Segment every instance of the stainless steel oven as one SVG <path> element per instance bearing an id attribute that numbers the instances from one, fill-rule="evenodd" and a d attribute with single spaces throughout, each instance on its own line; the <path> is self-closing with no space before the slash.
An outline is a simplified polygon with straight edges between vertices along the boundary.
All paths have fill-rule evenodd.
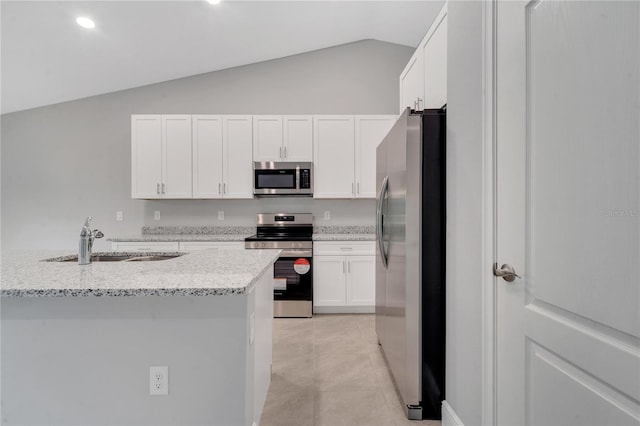
<path id="1" fill-rule="evenodd" d="M 309 162 L 254 162 L 254 196 L 258 197 L 281 196 L 313 196 L 313 163 Z"/>
<path id="2" fill-rule="evenodd" d="M 257 227 L 257 234 L 245 239 L 245 248 L 250 249 L 272 248 L 281 249 L 282 253 L 274 265 L 274 317 L 312 317 L 313 298 L 312 215 L 307 213 L 297 214 L 278 213 L 276 214 L 258 214 Z"/>

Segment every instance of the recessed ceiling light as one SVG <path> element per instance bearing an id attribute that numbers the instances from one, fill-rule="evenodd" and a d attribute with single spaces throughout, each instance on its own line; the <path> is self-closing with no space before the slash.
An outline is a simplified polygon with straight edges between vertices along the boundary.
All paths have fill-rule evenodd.
<path id="1" fill-rule="evenodd" d="M 214 5 L 216 5 L 220 3 L 222 1 L 220 0 L 207 0 L 208 3 Z"/>
<path id="2" fill-rule="evenodd" d="M 95 25 L 94 21 L 86 17 L 78 17 L 76 20 L 77 24 L 84 28 L 86 28 L 90 29 L 95 27 Z"/>

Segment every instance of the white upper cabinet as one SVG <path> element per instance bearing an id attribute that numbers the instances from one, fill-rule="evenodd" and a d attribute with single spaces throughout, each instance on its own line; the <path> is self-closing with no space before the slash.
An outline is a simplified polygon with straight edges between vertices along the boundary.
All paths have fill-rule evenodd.
<path id="1" fill-rule="evenodd" d="M 400 107 L 401 113 L 407 106 L 417 110 L 422 107 L 424 98 L 423 51 L 419 48 L 414 54 L 400 76 Z"/>
<path id="2" fill-rule="evenodd" d="M 313 162 L 313 116 L 291 115 L 289 116 L 283 116 L 283 147 L 284 161 L 303 162 Z"/>
<path id="3" fill-rule="evenodd" d="M 447 28 L 446 5 L 443 13 L 440 14 L 434 23 L 435 28 L 427 34 L 427 39 L 423 45 L 424 76 L 423 78 L 424 84 L 424 108 L 440 108 L 447 103 Z"/>
<path id="4" fill-rule="evenodd" d="M 278 115 L 259 115 L 253 116 L 253 161 L 283 161 L 283 135 L 282 116 Z"/>
<path id="5" fill-rule="evenodd" d="M 376 194 L 375 183 L 375 167 L 376 147 L 384 137 L 395 122 L 396 117 L 392 115 L 364 115 L 360 116 L 314 116 L 314 174 L 315 187 L 314 192 L 314 198 L 375 198 Z"/>
<path id="6" fill-rule="evenodd" d="M 192 198 L 192 180 L 191 115 L 132 115 L 132 198 L 143 198 L 147 199 L 162 198 Z"/>
<path id="7" fill-rule="evenodd" d="M 367 115 L 365 116 L 355 116 L 355 166 L 356 198 L 376 198 L 376 184 L 375 180 L 376 162 L 376 149 L 378 145 L 387 134 L 395 122 L 397 116 L 389 115 Z"/>
<path id="8" fill-rule="evenodd" d="M 313 143 L 312 116 L 306 116 L 253 115 L 253 161 L 272 161 L 276 162 L 291 161 L 300 161 L 311 162 L 313 158 Z"/>
<path id="9" fill-rule="evenodd" d="M 355 157 L 354 149 L 355 133 L 354 116 L 314 116 L 314 185 L 314 198 L 353 198 L 355 194 L 354 169 Z"/>
<path id="10" fill-rule="evenodd" d="M 227 198 L 253 198 L 252 171 L 252 116 L 188 115 L 132 115 L 132 198 L 150 199 L 165 198 L 200 198 L 204 199 Z"/>
<path id="11" fill-rule="evenodd" d="M 222 192 L 224 198 L 245 199 L 249 199 L 253 198 L 253 182 L 252 153 L 252 115 L 223 115 L 223 179 Z"/>
<path id="12" fill-rule="evenodd" d="M 447 66 L 447 7 L 446 2 L 413 55 L 400 75 L 399 81 L 400 85 L 400 114 L 407 107 L 418 110 L 429 108 L 439 108 L 446 104 Z"/>
<path id="13" fill-rule="evenodd" d="M 223 121 L 222 116 L 216 115 L 192 115 L 193 155 L 193 198 L 213 199 L 218 198 L 222 198 L 223 170 Z"/>
<path id="14" fill-rule="evenodd" d="M 132 115 L 131 119 L 132 137 L 132 198 L 161 198 L 160 193 L 160 184 L 162 180 L 162 162 L 161 131 L 162 127 L 161 116 L 157 115 Z"/>

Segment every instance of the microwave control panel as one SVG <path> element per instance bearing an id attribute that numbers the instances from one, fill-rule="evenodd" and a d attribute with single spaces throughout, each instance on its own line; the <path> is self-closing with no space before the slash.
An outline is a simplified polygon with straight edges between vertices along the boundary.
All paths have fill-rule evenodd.
<path id="1" fill-rule="evenodd" d="M 303 189 L 310 189 L 310 169 L 301 169 L 300 172 L 300 188 Z"/>

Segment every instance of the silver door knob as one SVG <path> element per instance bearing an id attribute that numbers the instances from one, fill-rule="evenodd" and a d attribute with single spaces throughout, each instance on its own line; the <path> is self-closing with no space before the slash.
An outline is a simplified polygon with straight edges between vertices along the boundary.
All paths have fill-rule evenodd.
<path id="1" fill-rule="evenodd" d="M 517 274 L 512 266 L 508 264 L 503 264 L 499 269 L 497 263 L 494 263 L 494 275 L 497 277 L 502 277 L 505 281 L 509 282 L 513 282 L 516 278 L 521 279 L 521 277 Z"/>

